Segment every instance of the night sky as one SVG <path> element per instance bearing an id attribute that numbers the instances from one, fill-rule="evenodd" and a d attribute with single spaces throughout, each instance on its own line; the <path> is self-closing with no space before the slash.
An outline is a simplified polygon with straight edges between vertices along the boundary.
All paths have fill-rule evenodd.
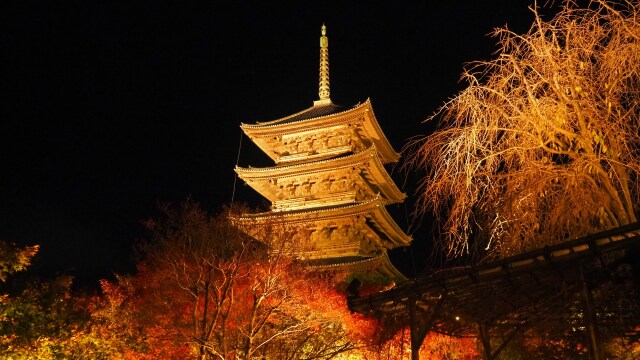
<path id="1" fill-rule="evenodd" d="M 231 201 L 241 133 L 239 124 L 277 119 L 311 106 L 317 95 L 320 25 L 326 23 L 329 41 L 332 101 L 342 105 L 352 105 L 370 98 L 379 123 L 396 150 L 400 151 L 408 138 L 431 131 L 422 121 L 463 87 L 458 81 L 464 62 L 492 57 L 496 40 L 488 36 L 493 28 L 506 25 L 518 32 L 527 31 L 533 19 L 527 1 L 505 1 L 335 2 L 284 2 L 204 1 L 176 2 L 154 1 L 6 1 L 0 5 L 0 164 L 0 239 L 23 244 L 41 244 L 41 250 L 32 269 L 44 275 L 73 274 L 81 285 L 132 270 L 131 245 L 145 233 L 140 220 L 157 215 L 157 202 L 179 202 L 190 197 L 213 212 Z M 406 269 L 408 254 L 419 263 L 428 247 L 431 222 L 413 227 L 415 247 L 392 257 Z M 269 166 L 269 160 L 244 136 L 238 165 Z M 410 212 L 417 175 L 406 176 L 396 169 L 391 175 L 410 198 L 406 205 L 395 206 L 394 214 Z M 255 206 L 264 202 L 238 180 L 235 199 Z M 407 230 L 410 219 L 395 215 L 397 222 Z"/>

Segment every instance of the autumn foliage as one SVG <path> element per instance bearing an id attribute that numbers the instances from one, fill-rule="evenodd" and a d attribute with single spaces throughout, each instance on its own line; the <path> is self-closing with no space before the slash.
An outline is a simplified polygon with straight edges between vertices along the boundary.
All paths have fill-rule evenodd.
<path id="1" fill-rule="evenodd" d="M 382 342 L 377 319 L 349 312 L 346 304 L 344 274 L 310 272 L 282 251 L 276 251 L 247 237 L 229 222 L 228 212 L 211 217 L 193 203 L 188 202 L 179 207 L 164 207 L 162 218 L 147 221 L 149 236 L 139 247 L 140 258 L 135 276 L 117 276 L 114 281 L 101 280 L 99 293 L 92 295 L 75 293 L 71 290 L 72 278 L 65 277 L 25 285 L 13 295 L 5 294 L 0 298 L 0 357 L 15 359 L 254 359 L 398 359 L 408 354 L 405 332 Z M 425 348 L 430 354 L 459 353 L 452 347 L 443 347 L 441 341 L 426 341 Z M 25 267 L 31 256 L 22 261 Z"/>
<path id="2" fill-rule="evenodd" d="M 228 211 L 212 218 L 194 204 L 186 202 L 178 209 L 165 206 L 163 218 L 146 222 L 152 236 L 140 247 L 143 257 L 138 266 L 138 273 L 132 277 L 120 277 L 117 282 L 102 281 L 104 299 L 92 310 L 95 321 L 99 320 L 104 328 L 103 335 L 110 336 L 126 359 L 155 359 L 160 358 L 185 359 L 400 359 L 409 355 L 405 333 L 398 333 L 389 341 L 378 342 L 381 329 L 376 319 L 349 312 L 343 290 L 346 286 L 339 274 L 318 273 L 307 270 L 282 251 L 276 251 L 248 238 L 229 222 Z M 452 359 L 465 359 L 476 351 L 474 346 L 470 347 L 468 339 L 463 341 L 439 335 L 433 335 L 428 338 L 422 351 L 433 359 L 449 353 Z"/>
<path id="3" fill-rule="evenodd" d="M 281 252 L 274 252 L 263 244 L 255 242 L 231 224 L 227 213 L 211 218 L 194 204 L 186 203 L 179 209 L 164 207 L 164 218 L 147 222 L 151 236 L 140 248 L 143 255 L 136 277 L 121 278 L 115 283 L 106 282 L 102 284 L 107 306 L 95 309 L 95 313 L 120 332 L 145 342 L 130 350 L 139 358 L 205 359 L 298 358 L 329 358 L 358 346 L 348 335 L 349 331 L 344 321 L 348 313 L 344 299 L 330 284 L 330 279 L 319 274 L 310 273 Z"/>

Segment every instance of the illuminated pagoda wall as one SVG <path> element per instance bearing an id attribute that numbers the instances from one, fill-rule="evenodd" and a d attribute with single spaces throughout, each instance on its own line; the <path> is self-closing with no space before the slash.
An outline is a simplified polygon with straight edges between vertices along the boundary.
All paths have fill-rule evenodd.
<path id="1" fill-rule="evenodd" d="M 293 233 L 294 255 L 310 267 L 359 274 L 380 275 L 389 280 L 395 281 L 406 279 L 389 261 L 387 250 L 408 245 L 412 239 L 400 229 L 384 207 L 389 204 L 402 202 L 406 196 L 396 187 L 383 165 L 396 162 L 400 156 L 391 146 L 378 124 L 369 100 L 351 107 L 336 105 L 330 99 L 328 41 L 324 24 L 320 41 L 320 69 L 319 98 L 311 107 L 289 116 L 272 121 L 241 125 L 242 130 L 255 144 L 275 162 L 275 166 L 263 168 L 235 168 L 237 175 L 272 204 L 270 212 L 246 215 L 239 219 L 244 224 L 277 221 L 297 230 Z M 259 239 L 268 234 L 249 230 L 250 234 Z"/>

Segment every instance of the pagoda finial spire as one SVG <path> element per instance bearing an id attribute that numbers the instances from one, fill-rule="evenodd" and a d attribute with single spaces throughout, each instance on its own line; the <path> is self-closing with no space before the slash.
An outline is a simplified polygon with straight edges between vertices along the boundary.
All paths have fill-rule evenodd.
<path id="1" fill-rule="evenodd" d="M 320 105 L 331 104 L 330 93 L 329 66 L 328 39 L 326 35 L 326 27 L 323 23 L 321 30 L 320 45 L 320 62 L 319 93 L 319 101 L 314 101 L 314 105 Z"/>

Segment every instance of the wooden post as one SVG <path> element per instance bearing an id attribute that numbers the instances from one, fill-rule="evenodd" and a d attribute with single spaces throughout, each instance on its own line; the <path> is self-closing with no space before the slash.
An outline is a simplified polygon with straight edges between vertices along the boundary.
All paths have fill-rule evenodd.
<path id="1" fill-rule="evenodd" d="M 481 340 L 483 351 L 482 355 L 484 360 L 493 360 L 492 352 L 491 347 L 489 331 L 489 326 L 487 322 L 483 323 L 478 323 L 480 340 Z"/>
<path id="2" fill-rule="evenodd" d="M 493 359 L 497 358 L 501 351 L 505 349 L 508 344 L 515 336 L 520 330 L 522 328 L 519 326 L 517 326 L 511 330 L 503 340 L 502 342 L 494 352 L 493 350 L 491 355 Z"/>
<path id="3" fill-rule="evenodd" d="M 431 329 L 445 298 L 445 294 L 441 294 L 437 302 L 426 311 L 424 310 L 418 310 L 417 305 L 418 298 L 415 294 L 409 296 L 408 303 L 410 326 L 411 352 L 412 360 L 419 360 L 419 350 L 426 336 Z"/>
<path id="4" fill-rule="evenodd" d="M 410 328 L 410 334 L 411 356 L 411 360 L 419 360 L 419 350 L 421 346 L 421 341 L 418 341 L 418 324 L 417 311 L 416 307 L 417 299 L 415 295 L 411 295 L 408 300 L 409 302 L 408 306 L 409 310 Z"/>
<path id="5" fill-rule="evenodd" d="M 589 348 L 590 358 L 593 360 L 599 360 L 603 359 L 598 338 L 597 320 L 593 300 L 592 294 L 588 286 L 588 284 L 582 263 L 579 268 L 580 272 L 580 277 L 582 284 L 582 291 L 584 306 L 584 313 L 586 324 L 587 334 L 588 332 Z"/>

